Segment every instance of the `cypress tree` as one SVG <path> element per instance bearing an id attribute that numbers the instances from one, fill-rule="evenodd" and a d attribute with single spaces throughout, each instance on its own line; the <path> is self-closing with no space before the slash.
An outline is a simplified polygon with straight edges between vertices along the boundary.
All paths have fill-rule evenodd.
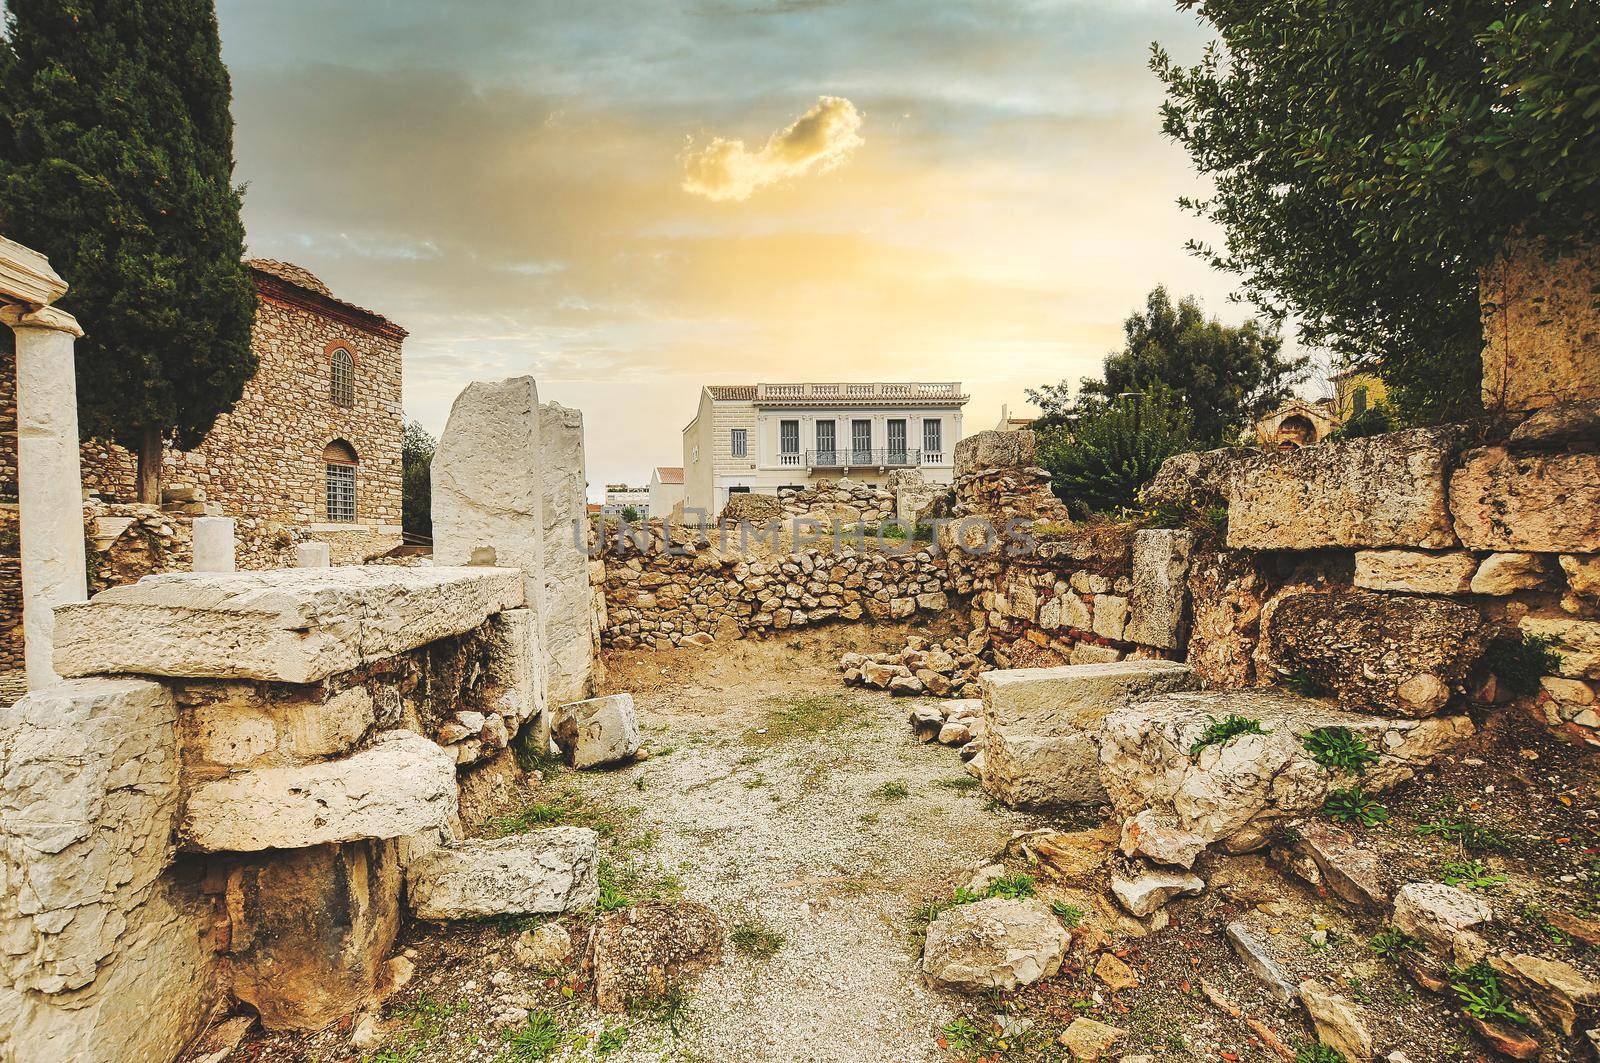
<path id="1" fill-rule="evenodd" d="M 76 347 L 80 426 L 85 436 L 112 439 L 138 455 L 140 500 L 160 502 L 160 456 L 165 445 L 198 446 L 219 414 L 230 409 L 258 365 L 249 341 L 256 300 L 243 257 L 242 189 L 234 186 L 229 77 L 222 60 L 213 0 L 8 0 L 7 40 L 0 47 L 0 232 L 47 255 L 72 288 L 60 305 L 77 317 L 86 334 Z"/>

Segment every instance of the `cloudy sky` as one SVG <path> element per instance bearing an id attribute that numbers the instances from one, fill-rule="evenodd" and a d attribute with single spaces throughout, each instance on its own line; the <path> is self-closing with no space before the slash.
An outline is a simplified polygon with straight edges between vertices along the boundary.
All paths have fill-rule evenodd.
<path id="1" fill-rule="evenodd" d="M 1092 373 L 1119 338 L 1121 320 L 1156 282 L 1197 295 L 1228 320 L 1244 313 L 1224 301 L 1233 286 L 1182 251 L 1184 238 L 1207 233 L 1173 201 L 1200 190 L 1181 149 L 1159 137 L 1159 87 L 1145 65 L 1151 40 L 1191 60 L 1206 40 L 1195 20 L 1153 0 L 275 0 L 219 0 L 224 53 L 234 79 L 237 150 L 251 254 L 300 262 L 350 300 L 378 309 L 407 327 L 405 408 L 437 434 L 455 394 L 471 379 L 533 373 L 543 395 L 585 411 L 591 484 L 645 480 L 652 465 L 681 463 L 680 432 L 704 383 L 894 379 L 961 380 L 968 388 L 967 431 L 989 426 L 1032 385 Z"/>

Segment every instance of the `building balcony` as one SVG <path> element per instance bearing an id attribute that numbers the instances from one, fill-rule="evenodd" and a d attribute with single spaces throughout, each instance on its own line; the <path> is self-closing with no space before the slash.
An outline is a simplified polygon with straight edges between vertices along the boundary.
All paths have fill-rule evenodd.
<path id="1" fill-rule="evenodd" d="M 968 401 L 958 382 L 891 382 L 857 383 L 829 383 L 757 384 L 754 403 L 759 406 L 877 405 L 881 404 L 913 406 L 921 405 L 958 406 Z"/>
<path id="2" fill-rule="evenodd" d="M 863 449 L 842 448 L 828 451 L 809 450 L 801 452 L 779 453 L 778 466 L 786 468 L 804 468 L 812 470 L 847 470 L 853 468 L 871 468 L 880 469 L 912 467 L 943 464 L 943 453 L 908 448 L 890 449 Z"/>

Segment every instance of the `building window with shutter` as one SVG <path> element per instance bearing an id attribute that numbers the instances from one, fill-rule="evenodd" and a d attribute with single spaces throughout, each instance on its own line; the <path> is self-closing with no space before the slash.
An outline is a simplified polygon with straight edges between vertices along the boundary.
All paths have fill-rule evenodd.
<path id="1" fill-rule="evenodd" d="M 932 418 L 923 420 L 923 460 L 928 463 L 935 464 L 942 464 L 942 424 L 940 419 Z"/>
<path id="2" fill-rule="evenodd" d="M 326 520 L 331 523 L 354 523 L 357 518 L 356 495 L 356 479 L 358 459 L 353 447 L 343 440 L 336 440 L 326 445 L 323 456 L 325 475 Z"/>
<path id="3" fill-rule="evenodd" d="M 349 352 L 342 348 L 337 348 L 332 352 L 330 364 L 330 394 L 333 404 L 350 408 L 354 403 L 354 362 Z"/>
<path id="4" fill-rule="evenodd" d="M 748 448 L 747 441 L 747 429 L 741 428 L 730 429 L 730 448 L 731 456 L 737 458 L 747 457 Z"/>

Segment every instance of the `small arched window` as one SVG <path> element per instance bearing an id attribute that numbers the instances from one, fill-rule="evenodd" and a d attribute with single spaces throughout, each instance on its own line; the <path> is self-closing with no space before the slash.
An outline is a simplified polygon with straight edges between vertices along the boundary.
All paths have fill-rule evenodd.
<path id="1" fill-rule="evenodd" d="M 343 348 L 337 348 L 331 353 L 330 370 L 330 395 L 334 404 L 346 407 L 354 406 L 354 363 L 351 354 Z"/>
<path id="2" fill-rule="evenodd" d="M 356 476 L 358 465 L 358 457 L 353 447 L 345 440 L 334 440 L 325 447 L 323 454 L 325 470 L 326 502 L 326 518 L 329 522 L 342 523 L 354 523 L 356 519 Z"/>

